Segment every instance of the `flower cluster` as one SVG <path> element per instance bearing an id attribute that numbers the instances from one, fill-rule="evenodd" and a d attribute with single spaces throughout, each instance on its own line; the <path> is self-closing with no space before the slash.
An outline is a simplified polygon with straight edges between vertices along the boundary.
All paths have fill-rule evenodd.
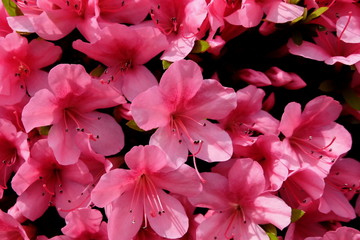
<path id="1" fill-rule="evenodd" d="M 360 232 L 353 225 L 360 214 L 360 163 L 353 152 L 359 145 L 357 132 L 360 118 L 360 3 L 352 0 L 50 0 L 2 0 L 0 6 L 0 239 L 79 240 L 95 239 L 106 240 L 174 239 L 203 240 L 281 240 L 360 239 Z"/>

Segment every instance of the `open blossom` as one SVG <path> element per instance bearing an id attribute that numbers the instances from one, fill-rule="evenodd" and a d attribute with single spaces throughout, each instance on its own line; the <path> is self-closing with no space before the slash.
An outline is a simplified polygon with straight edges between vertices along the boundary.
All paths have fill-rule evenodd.
<path id="1" fill-rule="evenodd" d="M 169 45 L 161 57 L 161 59 L 173 62 L 183 59 L 190 53 L 193 48 L 200 28 L 207 14 L 206 5 L 206 0 L 150 0 L 151 5 L 150 15 L 156 26 L 161 30 L 164 35 L 166 35 L 169 42 Z"/>
<path id="2" fill-rule="evenodd" d="M 16 204 L 22 215 L 33 221 L 40 217 L 46 210 L 50 206 L 56 206 L 60 214 L 65 214 L 79 207 L 86 206 L 89 202 L 89 195 L 90 187 L 93 182 L 93 178 L 85 164 L 80 159 L 77 163 L 70 165 L 61 165 L 56 161 L 53 153 L 46 139 L 42 139 L 35 143 L 31 150 L 31 156 L 28 161 L 21 165 L 21 166 L 12 180 L 12 186 L 15 192 L 19 195 Z"/>
<path id="3" fill-rule="evenodd" d="M 36 9 L 36 12 L 27 13 L 23 16 L 17 16 L 8 18 L 8 22 L 11 28 L 16 31 L 23 32 L 37 33 L 41 37 L 47 40 L 59 40 L 67 35 L 76 28 L 77 28 L 87 40 L 96 39 L 96 32 L 99 28 L 96 18 L 98 17 L 99 12 L 96 0 L 71 0 L 61 1 L 57 0 L 37 1 L 38 2 L 21 0 L 18 4 L 24 4 L 25 8 Z M 30 4 L 34 5 L 32 7 L 26 6 Z"/>
<path id="4" fill-rule="evenodd" d="M 108 240 L 107 233 L 106 223 L 102 221 L 103 216 L 102 216 L 101 212 L 95 209 L 85 208 L 79 208 L 69 213 L 65 218 L 66 226 L 60 230 L 65 234 L 50 239 L 55 240 L 72 240 L 76 239 L 83 240 L 87 239 Z"/>
<path id="5" fill-rule="evenodd" d="M 338 62 L 347 65 L 352 65 L 360 61 L 360 43 L 347 43 L 342 41 L 340 36 L 337 37 L 330 32 L 318 32 L 318 36 L 314 38 L 315 43 L 303 41 L 301 45 L 296 45 L 293 40 L 289 40 L 288 44 L 289 52 L 292 54 L 319 61 L 324 61 L 327 65 L 332 65 Z"/>
<path id="6" fill-rule="evenodd" d="M 125 102 L 124 98 L 112 89 L 105 86 L 94 80 L 85 70 L 81 65 L 60 64 L 53 68 L 49 73 L 48 82 L 51 89 L 45 89 L 39 90 L 24 108 L 22 116 L 22 120 L 27 133 L 35 127 L 51 125 L 48 137 L 49 145 L 53 150 L 57 161 L 62 164 L 74 164 L 78 159 L 81 152 L 81 146 L 80 142 L 87 139 L 95 152 L 105 155 L 111 155 L 119 152 L 122 148 L 124 144 L 124 138 L 122 130 L 118 123 L 109 115 L 95 111 L 96 109 L 112 107 Z"/>
<path id="7" fill-rule="evenodd" d="M 290 170 L 294 170 L 308 166 L 312 166 L 319 176 L 325 177 L 333 164 L 341 155 L 346 153 L 351 147 L 352 141 L 350 133 L 341 125 L 334 122 L 341 112 L 341 105 L 336 101 L 330 97 L 326 96 L 319 96 L 307 103 L 302 113 L 301 110 L 301 105 L 294 102 L 290 103 L 286 106 L 282 116 L 279 129 L 284 136 L 283 142 L 284 154 L 288 154 L 288 166 Z"/>
<path id="8" fill-rule="evenodd" d="M 235 153 L 240 156 L 242 154 L 241 149 L 237 151 L 237 146 L 250 146 L 255 142 L 259 134 L 274 135 L 278 134 L 279 121 L 273 117 L 267 112 L 262 109 L 262 101 L 265 95 L 264 91 L 252 85 L 250 85 L 242 89 L 241 89 L 236 92 L 237 100 L 237 107 L 226 116 L 226 118 L 219 120 L 220 126 L 227 131 L 232 139 Z"/>
<path id="9" fill-rule="evenodd" d="M 86 43 L 80 40 L 74 41 L 73 47 L 107 66 L 107 68 L 101 78 L 103 82 L 113 85 L 117 89 L 121 91 L 131 102 L 137 94 L 157 84 L 157 81 L 153 74 L 143 65 L 166 48 L 168 44 L 166 39 L 157 28 L 148 23 L 144 23 L 133 27 L 129 27 L 119 24 L 113 24 L 102 29 L 99 33 L 99 39 L 90 43 Z"/>
<path id="10" fill-rule="evenodd" d="M 47 86 L 47 73 L 40 69 L 53 63 L 60 58 L 61 48 L 47 41 L 34 39 L 29 44 L 26 38 L 21 36 L 18 33 L 14 32 L 0 38 L 0 76 L 1 80 L 0 93 L 0 105 L 8 105 L 18 103 L 26 94 L 26 92 L 32 96 L 37 90 Z"/>
<path id="11" fill-rule="evenodd" d="M 150 140 L 150 144 L 157 145 L 165 151 L 175 166 L 179 166 L 186 161 L 189 151 L 195 156 L 208 162 L 219 161 L 225 161 L 229 159 L 233 152 L 231 140 L 228 134 L 219 127 L 205 119 L 223 119 L 236 105 L 236 95 L 232 89 L 223 87 L 218 81 L 209 79 L 204 81 L 199 66 L 195 63 L 189 60 L 181 60 L 172 64 L 162 76 L 159 86 L 155 86 L 140 94 L 134 100 L 131 107 L 131 111 L 134 119 L 140 128 L 147 130 L 158 128 L 152 136 Z"/>
<path id="12" fill-rule="evenodd" d="M 202 222 L 197 229 L 197 240 L 220 239 L 251 240 L 268 240 L 268 236 L 258 224 L 266 224 L 270 223 L 281 229 L 285 228 L 290 222 L 291 208 L 284 203 L 281 199 L 269 193 L 265 193 L 265 181 L 261 167 L 259 164 L 251 159 L 237 159 L 235 163 L 228 173 L 227 177 L 214 173 L 203 173 L 202 176 L 207 180 L 203 185 L 203 191 L 196 196 L 189 198 L 191 202 L 197 206 L 209 208 L 215 212 Z"/>
<path id="13" fill-rule="evenodd" d="M 352 219 L 356 217 L 355 210 L 351 205 L 349 201 L 355 194 L 359 192 L 360 188 L 360 164 L 357 160 L 350 158 L 340 158 L 333 166 L 330 171 L 328 176 L 325 179 L 325 183 L 326 183 L 323 196 L 320 200 L 319 209 L 320 212 L 327 213 L 332 212 L 337 215 L 341 217 Z"/>
<path id="14" fill-rule="evenodd" d="M 92 193 L 92 200 L 98 207 L 106 207 L 108 219 L 108 231 L 110 240 L 116 239 L 127 240 L 132 238 L 139 230 L 142 224 L 145 229 L 149 225 L 158 235 L 168 238 L 178 238 L 182 236 L 187 232 L 189 225 L 189 221 L 184 208 L 180 202 L 174 197 L 164 192 L 163 189 L 178 194 L 188 196 L 194 195 L 201 191 L 201 184 L 195 172 L 195 170 L 185 164 L 176 169 L 172 168 L 166 154 L 156 146 L 148 145 L 133 147 L 125 156 L 125 162 L 131 170 L 121 169 L 115 169 L 102 176 Z"/>

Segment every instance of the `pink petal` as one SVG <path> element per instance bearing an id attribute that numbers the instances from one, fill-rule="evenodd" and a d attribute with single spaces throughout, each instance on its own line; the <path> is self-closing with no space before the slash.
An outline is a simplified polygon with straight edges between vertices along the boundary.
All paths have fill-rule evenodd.
<path id="1" fill-rule="evenodd" d="M 252 199 L 264 192 L 265 188 L 265 181 L 263 172 L 262 168 L 259 163 L 249 158 L 245 158 L 241 159 L 238 159 L 234 164 L 230 170 L 228 174 L 229 182 L 229 190 L 234 193 L 235 193 L 239 196 L 246 196 L 246 199 Z M 238 174 L 242 172 L 245 174 Z"/>
<path id="2" fill-rule="evenodd" d="M 86 87 L 92 82 L 91 77 L 87 74 L 85 69 L 82 65 L 68 64 L 59 64 L 50 70 L 48 77 L 50 86 L 52 91 L 56 96 L 58 98 L 65 98 L 70 92 L 75 95 L 79 95 L 85 92 Z"/>
<path id="3" fill-rule="evenodd" d="M 165 212 L 160 215 L 156 215 L 155 217 L 151 216 L 152 209 L 147 200 L 144 207 L 146 215 L 150 225 L 155 232 L 159 235 L 166 238 L 172 238 L 170 239 L 178 238 L 182 237 L 187 232 L 189 225 L 189 221 L 184 208 L 178 200 L 170 195 L 166 194 L 162 190 L 158 190 L 157 192 L 160 198 Z"/>
<path id="4" fill-rule="evenodd" d="M 254 199 L 254 207 L 253 211 L 246 209 L 247 213 L 251 211 L 251 218 L 259 224 L 263 224 L 270 223 L 274 225 L 279 229 L 283 229 L 290 224 L 291 219 L 291 208 L 280 198 L 268 193 L 266 193 Z"/>
<path id="5" fill-rule="evenodd" d="M 348 43 L 360 43 L 360 31 L 359 33 L 360 25 L 360 17 L 351 15 L 352 16 L 343 16 L 338 19 L 336 23 L 336 28 L 337 36 L 340 37 L 341 35 L 341 40 Z"/>
<path id="6" fill-rule="evenodd" d="M 56 159 L 60 164 L 64 165 L 73 164 L 77 162 L 79 158 L 81 152 L 76 142 L 77 142 L 78 135 L 76 131 L 66 131 L 67 127 L 63 126 L 63 122 L 52 126 L 49 132 L 48 137 L 48 141 L 50 148 L 52 148 Z M 76 125 L 72 126 L 67 126 L 71 129 L 76 129 Z"/>
<path id="7" fill-rule="evenodd" d="M 134 100 L 131 105 L 131 112 L 134 119 L 137 124 L 141 128 L 145 130 L 149 130 L 158 127 L 162 127 L 166 125 L 170 122 L 170 108 L 165 101 L 161 95 L 159 87 L 155 86 L 138 95 Z"/>
<path id="8" fill-rule="evenodd" d="M 142 23 L 130 27 L 135 30 L 138 35 L 137 37 L 141 40 L 138 48 L 137 55 L 134 60 L 136 64 L 145 64 L 158 54 L 164 50 L 168 45 L 167 39 L 161 32 L 157 27 L 155 27 L 152 21 L 146 21 Z"/>
<path id="9" fill-rule="evenodd" d="M 228 22 L 234 25 L 241 25 L 247 28 L 255 27 L 256 26 L 260 23 L 263 16 L 263 12 L 262 8 L 257 2 L 249 1 L 243 1 L 241 8 L 236 11 L 225 18 Z"/>
<path id="10" fill-rule="evenodd" d="M 42 68 L 51 64 L 58 60 L 59 60 L 62 50 L 59 46 L 56 46 L 52 43 L 47 41 L 34 39 L 29 44 L 27 57 L 29 61 L 28 61 L 31 68 L 35 68 L 37 69 Z"/>
<path id="11" fill-rule="evenodd" d="M 114 118 L 107 114 L 102 113 L 98 112 L 91 112 L 89 113 L 79 114 L 78 121 L 80 126 L 81 126 L 85 129 L 85 133 L 88 132 L 91 134 L 90 139 L 90 144 L 93 150 L 96 152 L 106 156 L 113 155 L 119 152 L 124 146 L 124 135 L 121 126 L 116 122 Z"/>
<path id="12" fill-rule="evenodd" d="M 108 230 L 109 240 L 126 240 L 130 239 L 139 231 L 140 227 L 143 223 L 143 206 L 142 201 L 134 201 L 133 197 L 134 191 L 129 191 L 131 192 L 126 192 L 117 199 L 112 205 L 112 210 L 108 217 Z M 129 209 L 132 208 L 132 211 Z"/>
<path id="13" fill-rule="evenodd" d="M 128 69 L 121 75 L 122 81 L 122 87 L 121 89 L 124 94 L 129 101 L 133 101 L 136 96 L 153 86 L 156 86 L 158 82 L 157 81 L 155 77 L 145 66 L 141 65 L 137 65 L 130 68 L 132 69 Z"/>
<path id="14" fill-rule="evenodd" d="M 312 127 L 319 125 L 325 125 L 336 120 L 339 116 L 342 110 L 342 107 L 339 102 L 330 97 L 323 95 L 324 96 L 319 96 L 313 99 L 307 103 L 305 107 L 301 117 L 302 121 L 301 125 L 304 126 L 308 123 Z"/>
<path id="15" fill-rule="evenodd" d="M 175 135 L 170 126 L 164 126 L 166 127 L 162 127 L 158 128 L 156 132 L 151 136 L 149 144 L 155 145 L 161 148 L 168 156 L 171 161 L 169 164 L 171 167 L 175 169 L 182 165 L 182 164 L 186 162 L 188 155 L 188 148 L 185 142 L 179 142 L 179 138 Z"/>
<path id="16" fill-rule="evenodd" d="M 330 185 L 326 185 L 325 188 L 324 193 L 320 201 L 319 207 L 319 211 L 326 214 L 330 212 L 331 210 L 335 214 L 341 217 L 352 219 L 356 218 L 355 210 L 354 209 L 349 202 L 342 192 L 335 188 Z"/>
<path id="17" fill-rule="evenodd" d="M 265 9 L 266 15 L 266 20 L 276 23 L 283 23 L 291 21 L 299 17 L 303 14 L 304 10 L 304 8 L 300 6 L 294 5 L 296 4 L 290 4 L 285 2 L 279 1 L 278 1 L 271 3 L 270 9 Z"/>
<path id="18" fill-rule="evenodd" d="M 22 121 L 26 131 L 27 132 L 31 131 L 34 127 L 46 126 L 52 124 L 59 117 L 57 111 L 57 101 L 54 95 L 50 91 L 46 89 L 42 89 L 35 94 L 30 100 L 28 104 L 24 108 L 22 114 Z"/>
<path id="19" fill-rule="evenodd" d="M 331 54 L 321 47 L 320 46 L 313 43 L 304 41 L 300 46 L 295 44 L 292 40 L 289 40 L 288 44 L 287 45 L 289 49 L 289 52 L 292 54 L 319 61 L 324 61 L 330 58 L 331 58 Z"/>
<path id="20" fill-rule="evenodd" d="M 160 173 L 162 172 L 155 173 L 150 177 L 154 181 L 155 185 L 161 189 L 165 189 L 173 193 L 174 193 L 186 196 L 193 196 L 197 194 L 201 191 L 202 187 L 199 178 L 194 169 L 185 164 L 173 171 L 166 172 Z"/>
<path id="21" fill-rule="evenodd" d="M 170 104 L 177 106 L 182 104 L 196 95 L 200 88 L 203 83 L 203 79 L 201 71 L 199 66 L 194 62 L 190 60 L 182 60 L 174 63 L 166 70 L 161 79 L 159 84 L 160 92 L 164 95 L 164 99 Z"/>
<path id="22" fill-rule="evenodd" d="M 17 205 L 19 208 L 21 212 L 21 214 L 32 221 L 34 221 L 43 215 L 43 214 L 49 206 L 49 201 L 51 200 L 52 196 L 53 195 L 48 194 L 42 195 L 43 191 L 44 193 L 44 188 L 42 187 L 43 183 L 40 181 L 38 181 L 34 183 L 21 194 L 17 199 Z"/>
<path id="23" fill-rule="evenodd" d="M 211 172 L 205 172 L 200 175 L 205 179 L 205 183 L 203 185 L 203 190 L 199 194 L 195 195 L 189 197 L 189 200 L 194 206 L 215 209 L 225 209 L 229 207 L 229 201 L 227 197 L 228 193 L 228 182 L 227 178 L 219 174 Z"/>
<path id="24" fill-rule="evenodd" d="M 41 37 L 47 40 L 58 40 L 64 37 L 68 34 L 75 29 L 76 25 L 78 16 L 73 14 L 73 12 L 65 10 L 55 10 L 53 11 L 49 11 L 41 13 L 41 14 L 33 19 L 35 32 Z"/>
<path id="25" fill-rule="evenodd" d="M 42 89 L 48 89 L 50 88 L 48 82 L 48 73 L 44 71 L 40 70 L 32 70 L 26 80 L 26 88 L 29 94 L 32 96 L 38 91 Z"/>
<path id="26" fill-rule="evenodd" d="M 29 33 L 33 33 L 35 32 L 34 21 L 35 16 L 16 16 L 12 17 L 7 17 L 7 21 L 10 27 L 15 31 Z"/>
<path id="27" fill-rule="evenodd" d="M 196 119 L 201 119 L 205 118 L 214 119 L 221 119 L 227 116 L 236 106 L 236 95 L 232 88 L 228 88 L 224 87 L 216 80 L 209 79 L 204 81 L 201 87 L 198 92 L 186 105 L 186 109 L 184 114 L 192 117 Z"/>
<path id="28" fill-rule="evenodd" d="M 209 162 L 218 162 L 225 161 L 231 158 L 233 150 L 231 139 L 227 132 L 216 125 L 206 120 L 200 123 L 205 123 L 205 126 L 196 122 L 189 120 L 187 120 L 184 125 L 186 126 L 192 140 L 199 140 L 203 141 L 199 144 L 195 144 L 194 142 L 190 142 L 190 139 L 184 138 L 187 144 L 190 152 L 194 154 L 196 153 L 196 157 Z"/>
<path id="29" fill-rule="evenodd" d="M 83 232 L 88 233 L 95 233 L 99 231 L 100 225 L 103 217 L 100 211 L 99 211 L 95 209 L 89 209 L 85 208 L 83 209 L 79 209 L 75 211 L 69 213 L 65 218 L 67 225 L 61 229 L 62 232 L 68 236 L 74 238 L 79 237 Z"/>
<path id="30" fill-rule="evenodd" d="M 169 47 L 165 50 L 160 59 L 162 60 L 166 60 L 172 62 L 176 62 L 183 59 L 190 53 L 193 48 L 196 38 L 194 37 L 182 37 L 180 32 L 177 36 L 170 38 Z"/>
<path id="31" fill-rule="evenodd" d="M 143 171 L 147 174 L 152 174 L 164 171 L 164 169 L 168 164 L 168 160 L 166 155 L 161 149 L 156 146 L 150 145 L 144 146 L 134 146 L 125 156 L 125 161 L 128 166 L 131 170 L 139 171 Z M 166 173 L 170 169 L 165 169 Z"/>
<path id="32" fill-rule="evenodd" d="M 297 128 L 301 121 L 301 105 L 298 103 L 292 102 L 288 104 L 287 104 L 284 110 L 284 112 L 281 118 L 279 129 L 286 137 L 288 137 L 292 136 L 295 129 Z"/>
<path id="33" fill-rule="evenodd" d="M 93 190 L 91 194 L 91 200 L 99 207 L 103 207 L 109 204 L 113 201 L 121 196 L 127 190 L 134 185 L 135 177 L 130 171 L 122 169 L 115 169 L 103 175 L 96 186 Z"/>
<path id="34" fill-rule="evenodd" d="M 249 83 L 258 87 L 271 85 L 271 82 L 269 78 L 262 72 L 251 69 L 243 69 L 239 71 L 238 72 L 237 74 L 240 79 L 245 81 L 245 82 Z"/>

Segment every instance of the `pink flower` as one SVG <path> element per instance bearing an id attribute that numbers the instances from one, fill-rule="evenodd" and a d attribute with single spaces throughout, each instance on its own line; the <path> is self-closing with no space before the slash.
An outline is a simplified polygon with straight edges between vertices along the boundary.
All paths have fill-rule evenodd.
<path id="1" fill-rule="evenodd" d="M 219 127 L 205 119 L 223 119 L 236 105 L 236 95 L 232 89 L 223 87 L 218 81 L 209 79 L 204 81 L 199 67 L 195 62 L 185 60 L 181 60 L 172 64 L 167 70 L 161 78 L 159 86 L 155 86 L 140 94 L 134 100 L 131 107 L 131 111 L 134 119 L 140 128 L 147 130 L 158 128 L 151 138 L 150 143 L 163 149 L 168 155 L 174 166 L 179 166 L 186 161 L 188 154 L 188 150 L 195 156 L 208 162 L 219 161 L 226 161 L 231 157 L 233 150 L 231 140 L 228 134 Z"/>
<path id="2" fill-rule="evenodd" d="M 106 223 L 102 221 L 103 216 L 102 216 L 101 212 L 95 209 L 84 208 L 80 208 L 76 210 L 69 213 L 65 218 L 66 226 L 61 229 L 64 234 L 72 239 L 89 239 L 106 240 L 108 239 L 107 234 Z"/>
<path id="3" fill-rule="evenodd" d="M 347 65 L 352 65 L 360 61 L 360 43 L 346 43 L 342 41 L 330 32 L 318 32 L 318 36 L 314 38 L 315 43 L 304 41 L 300 46 L 295 44 L 291 39 L 288 43 L 289 52 L 292 54 L 319 61 L 324 61 L 327 65 L 332 65 L 338 62 Z"/>
<path id="4" fill-rule="evenodd" d="M 80 65 L 76 65 L 60 64 L 53 68 L 49 73 L 48 77 L 50 89 L 42 89 L 35 94 L 24 108 L 22 116 L 22 121 L 27 132 L 36 127 L 52 125 L 48 135 L 49 145 L 53 150 L 57 160 L 61 164 L 72 164 L 77 161 L 81 153 L 80 142 L 86 139 L 90 142 L 91 147 L 98 153 L 105 155 L 111 155 L 119 152 L 122 148 L 124 144 L 122 129 L 116 121 L 109 115 L 95 111 L 96 109 L 112 107 L 125 102 L 124 98 L 112 89 L 99 83 L 86 73 L 85 69 Z"/>
<path id="5" fill-rule="evenodd" d="M 360 231 L 357 230 L 353 228 L 347 227 L 340 227 L 334 231 L 330 231 L 326 233 L 325 233 L 323 237 L 309 237 L 304 240 L 307 240 L 350 240 L 359 240 L 360 238 Z"/>
<path id="6" fill-rule="evenodd" d="M 27 134 L 20 131 L 18 132 L 14 125 L 10 121 L 0 118 L 0 180 L 0 200 L 2 197 L 4 189 L 7 189 L 7 182 L 11 176 L 12 173 L 17 171 L 17 170 L 24 161 L 28 159 L 30 154 L 28 145 L 27 140 Z"/>
<path id="7" fill-rule="evenodd" d="M 332 167 L 329 174 L 325 179 L 326 184 L 323 196 L 320 200 L 319 211 L 324 213 L 328 213 L 331 211 L 335 214 L 341 217 L 352 219 L 356 217 L 354 209 L 348 201 L 360 190 L 360 164 L 357 160 L 350 158 L 340 158 Z"/>
<path id="8" fill-rule="evenodd" d="M 169 238 L 178 238 L 184 235 L 188 229 L 188 218 L 182 205 L 179 201 L 170 195 L 165 193 L 163 189 L 167 190 L 173 193 L 189 196 L 197 194 L 201 189 L 201 185 L 197 176 L 195 170 L 186 165 L 183 165 L 176 169 L 171 167 L 165 153 L 155 146 L 150 145 L 146 146 L 137 146 L 132 148 L 125 156 L 125 161 L 130 170 L 120 169 L 115 169 L 104 175 L 102 177 L 92 193 L 92 200 L 98 207 L 106 207 L 108 219 L 108 227 L 109 239 L 131 239 L 139 230 L 142 224 L 146 227 L 149 223 L 151 227 L 159 236 Z"/>
<path id="9" fill-rule="evenodd" d="M 233 142 L 234 150 L 237 155 L 241 156 L 241 147 L 239 151 L 235 148 L 239 146 L 250 146 L 255 142 L 259 134 L 274 135 L 278 135 L 278 131 L 279 121 L 273 117 L 267 112 L 262 109 L 262 101 L 266 93 L 261 89 L 255 87 L 255 86 L 250 85 L 242 89 L 241 89 L 236 92 L 237 100 L 237 107 L 226 116 L 226 118 L 219 120 L 220 126 L 228 132 Z"/>
<path id="10" fill-rule="evenodd" d="M 202 175 L 206 180 L 203 191 L 199 195 L 189 198 L 192 203 L 200 207 L 206 207 L 214 210 L 213 214 L 202 222 L 200 224 L 197 230 L 197 240 L 218 239 L 257 240 L 261 239 L 266 240 L 268 237 L 264 230 L 258 224 L 266 224 L 270 223 L 281 229 L 285 228 L 290 223 L 291 209 L 281 199 L 269 193 L 265 193 L 265 181 L 261 166 L 256 162 L 250 159 L 238 159 L 231 168 L 228 174 L 228 179 L 221 175 L 214 173 L 203 173 Z"/>
<path id="11" fill-rule="evenodd" d="M 207 9 L 205 0 L 150 0 L 151 6 L 150 15 L 156 26 L 161 30 L 164 35 L 166 35 L 169 42 L 169 45 L 161 57 L 161 59 L 173 62 L 183 59 L 190 53 L 193 47 L 201 26 L 207 14 Z"/>
<path id="12" fill-rule="evenodd" d="M 52 0 L 46 1 L 38 1 L 34 3 L 30 1 L 36 8 L 35 13 L 26 14 L 23 16 L 17 16 L 8 18 L 9 25 L 13 30 L 23 32 L 35 32 L 41 37 L 47 40 L 59 40 L 67 35 L 76 28 L 77 28 L 87 40 L 96 39 L 96 32 L 99 27 L 96 19 L 98 16 L 99 12 L 96 0 L 68 0 L 66 1 Z M 27 1 L 23 1 L 24 2 L 27 6 Z"/>
<path id="13" fill-rule="evenodd" d="M 0 210 L 0 235 L 1 239 L 14 240 L 20 239 L 23 240 L 29 240 L 29 238 L 26 233 L 26 232 L 21 224 L 17 221 L 10 215 Z"/>
<path id="14" fill-rule="evenodd" d="M 294 170 L 308 166 L 312 166 L 318 175 L 324 177 L 327 175 L 332 165 L 340 156 L 348 151 L 351 147 L 352 142 L 350 133 L 342 126 L 333 121 L 339 116 L 342 109 L 341 105 L 336 101 L 330 97 L 324 96 L 319 96 L 307 103 L 302 113 L 300 104 L 294 102 L 290 103 L 286 106 L 281 120 L 279 130 L 286 136 L 283 140 L 284 154 L 288 154 L 288 166 L 290 170 Z"/>
<path id="15" fill-rule="evenodd" d="M 105 72 L 101 77 L 103 82 L 111 84 L 122 92 L 129 100 L 133 100 L 139 93 L 157 84 L 157 81 L 153 74 L 143 65 L 162 51 L 163 51 L 168 44 L 166 39 L 159 30 L 148 23 L 144 23 L 133 27 L 129 27 L 119 24 L 114 24 L 104 28 L 99 33 L 100 39 L 91 43 L 86 43 L 80 40 L 75 41 L 72 47 L 86 54 L 90 57 L 104 64 L 108 67 Z"/>
<path id="16" fill-rule="evenodd" d="M 56 46 L 52 43 L 42 40 L 32 40 L 29 44 L 26 38 L 22 37 L 17 33 L 13 32 L 4 37 L 5 38 L 0 37 L 0 78 L 3 79 L 0 88 L 0 99 L 1 105 L 8 105 L 20 102 L 27 92 L 32 96 L 38 90 L 47 86 L 47 73 L 40 69 L 53 63 L 59 58 L 62 51 L 60 47 Z"/>
<path id="17" fill-rule="evenodd" d="M 42 139 L 35 143 L 31 150 L 31 158 L 21 166 L 12 180 L 12 186 L 14 190 L 19 196 L 15 205 L 20 209 L 22 215 L 33 221 L 40 217 L 49 206 L 56 206 L 60 214 L 63 215 L 70 211 L 88 204 L 90 187 L 93 182 L 93 178 L 85 164 L 80 159 L 76 164 L 68 165 L 61 165 L 56 161 L 52 151 L 49 147 L 46 139 Z"/>

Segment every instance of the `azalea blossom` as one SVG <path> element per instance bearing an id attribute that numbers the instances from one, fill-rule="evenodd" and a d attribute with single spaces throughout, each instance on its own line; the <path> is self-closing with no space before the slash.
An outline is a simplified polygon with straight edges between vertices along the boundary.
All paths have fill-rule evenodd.
<path id="1" fill-rule="evenodd" d="M 3 239 L 16 239 L 29 240 L 29 238 L 23 226 L 10 215 L 0 210 L 0 237 Z"/>
<path id="2" fill-rule="evenodd" d="M 75 41 L 72 47 L 88 55 L 89 57 L 101 62 L 107 66 L 107 68 L 101 78 L 104 83 L 110 84 L 121 92 L 131 101 L 141 92 L 157 84 L 157 81 L 153 74 L 143 65 L 166 48 L 168 44 L 166 39 L 157 28 L 148 23 L 145 23 L 134 27 L 129 27 L 119 24 L 114 24 L 104 28 L 99 33 L 99 39 L 90 43 L 86 43 L 80 40 Z"/>
<path id="3" fill-rule="evenodd" d="M 107 87 L 96 81 L 89 75 L 81 65 L 60 64 L 50 70 L 48 79 L 49 89 L 46 88 L 39 90 L 24 108 L 22 115 L 22 120 L 27 133 L 35 127 L 38 127 L 51 125 L 48 137 L 49 145 L 53 150 L 57 160 L 61 164 L 74 164 L 78 159 L 82 150 L 80 142 L 86 139 L 90 142 L 91 147 L 98 153 L 106 155 L 111 155 L 120 151 L 124 144 L 122 129 L 114 119 L 107 114 L 95 111 L 95 109 L 111 107 L 125 102 L 124 98 L 112 89 Z"/>
<path id="4" fill-rule="evenodd" d="M 178 238 L 182 236 L 187 232 L 189 225 L 189 220 L 181 203 L 175 198 L 170 195 L 165 193 L 163 189 L 178 194 L 188 196 L 194 195 L 201 191 L 201 184 L 195 172 L 195 170 L 185 164 L 176 169 L 170 165 L 166 155 L 162 150 L 155 146 L 149 145 L 133 147 L 125 156 L 125 162 L 131 170 L 121 169 L 115 169 L 102 176 L 92 193 L 92 200 L 98 207 L 106 207 L 108 219 L 108 227 L 109 239 L 122 239 L 127 240 L 132 238 L 139 230 L 142 225 L 145 229 L 148 225 L 159 235 L 166 238 Z"/>
<path id="5" fill-rule="evenodd" d="M 228 173 L 227 177 L 214 173 L 203 173 L 202 175 L 206 180 L 203 191 L 199 195 L 189 198 L 192 203 L 200 207 L 207 207 L 214 211 L 211 215 L 202 222 L 197 229 L 197 240 L 216 239 L 255 240 L 263 239 L 267 240 L 268 236 L 258 224 L 266 224 L 270 223 L 281 229 L 285 228 L 290 222 L 291 208 L 284 203 L 281 199 L 269 193 L 265 193 L 265 181 L 261 166 L 256 162 L 251 159 L 237 159 Z"/>
<path id="6" fill-rule="evenodd" d="M 345 153 L 351 148 L 352 140 L 348 131 L 342 126 L 334 122 L 341 112 L 341 105 L 336 101 L 330 97 L 324 96 L 319 96 L 307 103 L 302 113 L 300 104 L 293 102 L 287 105 L 282 116 L 279 129 L 284 136 L 283 143 L 284 153 L 289 156 L 287 159 L 289 170 L 296 170 L 307 166 L 312 166 L 316 171 L 318 175 L 323 177 L 327 176 L 332 165 L 341 155 Z"/>
<path id="7" fill-rule="evenodd" d="M 12 186 L 14 190 L 19 196 L 17 199 L 16 205 L 23 216 L 33 221 L 39 218 L 46 210 L 50 206 L 56 206 L 60 214 L 65 215 L 76 208 L 86 206 L 89 202 L 89 192 L 93 182 L 93 178 L 86 166 L 80 159 L 76 164 L 68 165 L 60 165 L 56 160 L 52 150 L 49 146 L 46 139 L 42 139 L 35 143 L 31 150 L 31 158 L 21 166 L 12 180 Z"/>
<path id="8" fill-rule="evenodd" d="M 161 57 L 162 60 L 173 62 L 183 59 L 188 55 L 193 48 L 201 26 L 207 14 L 206 5 L 206 0 L 150 0 L 150 15 L 155 24 L 167 38 L 169 42 L 169 45 Z"/>
<path id="9" fill-rule="evenodd" d="M 13 32 L 4 37 L 0 37 L 0 76 L 2 80 L 2 83 L 0 87 L 0 105 L 8 105 L 20 102 L 27 93 L 33 96 L 36 91 L 47 86 L 47 73 L 41 69 L 53 63 L 60 58 L 62 51 L 60 47 L 56 46 L 52 43 L 42 40 L 33 39 L 29 44 L 28 40 L 17 33 Z"/>
<path id="10" fill-rule="evenodd" d="M 185 162 L 190 151 L 192 155 L 209 162 L 218 161 L 225 161 L 229 159 L 233 152 L 231 140 L 228 134 L 218 126 L 205 119 L 222 119 L 234 109 L 236 105 L 236 95 L 232 89 L 223 87 L 218 81 L 210 79 L 204 81 L 198 65 L 191 61 L 181 60 L 172 64 L 163 75 L 160 81 L 159 86 L 155 86 L 140 94 L 135 98 L 131 106 L 131 111 L 134 119 L 140 128 L 147 130 L 158 128 L 156 132 L 151 136 L 150 143 L 163 149 L 168 155 L 174 166 L 179 166 Z"/>

